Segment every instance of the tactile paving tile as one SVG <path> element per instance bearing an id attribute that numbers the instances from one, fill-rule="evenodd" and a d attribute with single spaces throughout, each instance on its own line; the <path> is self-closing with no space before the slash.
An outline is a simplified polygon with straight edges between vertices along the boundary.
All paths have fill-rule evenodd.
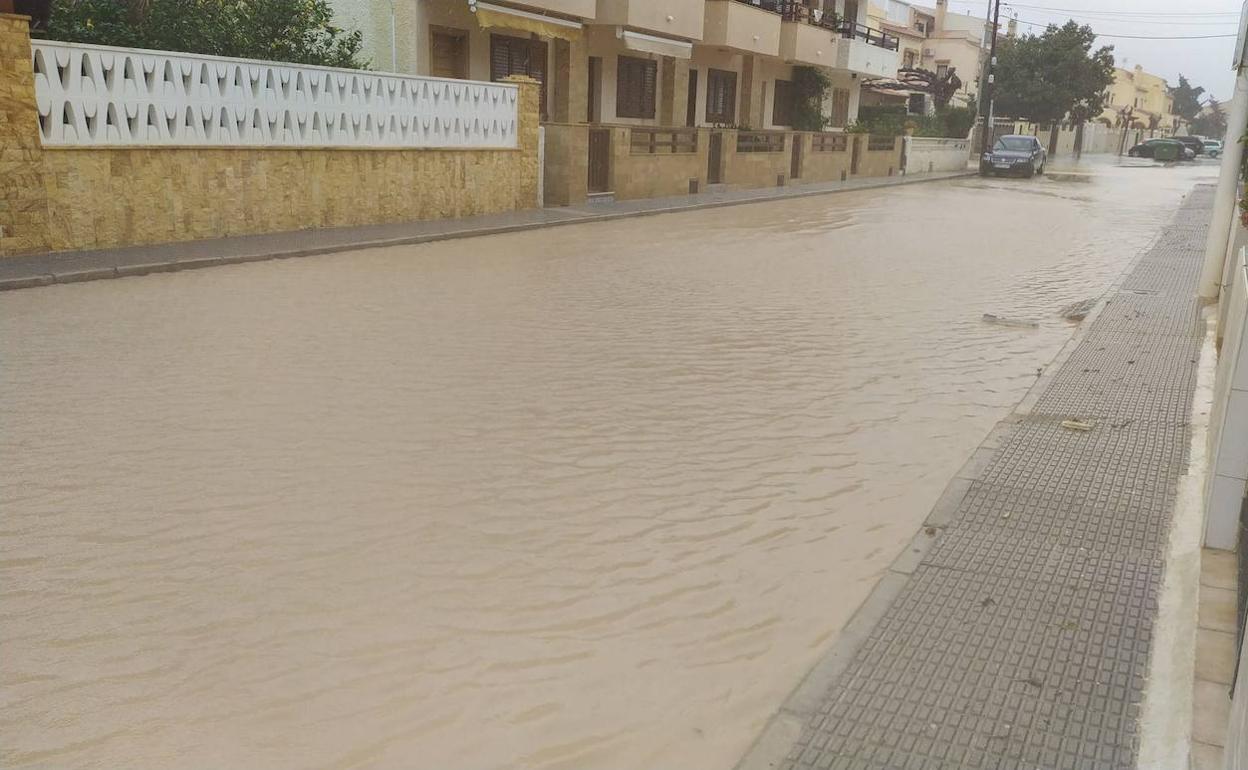
<path id="1" fill-rule="evenodd" d="M 1141 562 L 1154 558 L 1164 544 L 1168 531 L 1169 518 L 1162 509 L 1166 501 L 1160 496 L 1138 505 L 1124 504 L 1107 492 L 1087 496 L 1069 495 L 1056 496 L 1040 491 L 995 486 L 976 482 L 971 487 L 962 504 L 958 525 L 942 535 L 923 563 L 975 571 L 1001 571 L 1009 575 L 1027 567 L 1019 567 L 1019 556 L 1013 551 L 1049 548 L 1054 554 L 1063 549 L 1082 549 L 1090 557 L 1095 554 L 1118 554 Z M 1047 557 L 1036 556 L 1039 561 L 1047 561 Z"/>
<path id="2" fill-rule="evenodd" d="M 782 766 L 788 770 L 1126 770 L 1135 766 L 1138 726 L 1171 508 L 1188 453 L 1188 419 L 1202 331 L 1195 293 L 1213 189 L 1203 185 L 1190 194 L 1171 225 L 1161 233 L 1044 391 L 1029 416 L 1005 434 L 1000 447 L 972 483 L 953 518 L 810 719 Z M 1062 419 L 1094 418 L 1092 431 L 1063 429 Z"/>

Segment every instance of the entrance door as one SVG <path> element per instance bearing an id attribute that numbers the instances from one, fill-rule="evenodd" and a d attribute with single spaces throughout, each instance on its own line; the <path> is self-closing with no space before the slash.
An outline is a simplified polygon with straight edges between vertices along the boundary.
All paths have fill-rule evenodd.
<path id="1" fill-rule="evenodd" d="M 467 55 L 468 43 L 466 31 L 431 27 L 430 66 L 431 74 L 436 77 L 463 79 L 468 78 Z"/>
<path id="2" fill-rule="evenodd" d="M 698 84 L 698 71 L 692 68 L 688 74 L 688 89 L 687 104 L 686 127 L 696 127 L 697 90 Z"/>
<path id="3" fill-rule="evenodd" d="M 859 134 L 849 136 L 852 150 L 851 155 L 851 174 L 858 174 L 859 170 L 861 153 L 861 146 L 864 135 Z"/>
<path id="4" fill-rule="evenodd" d="M 589 193 L 604 193 L 609 191 L 610 149 L 610 129 L 590 128 L 588 138 L 588 175 L 587 184 Z"/>
<path id="5" fill-rule="evenodd" d="M 590 56 L 588 60 L 587 118 L 587 122 L 592 123 L 600 122 L 600 112 L 602 72 L 602 58 Z"/>
<path id="6" fill-rule="evenodd" d="M 722 183 L 722 152 L 723 134 L 719 132 L 710 133 L 708 151 L 708 171 L 707 178 L 708 184 L 718 184 Z"/>
<path id="7" fill-rule="evenodd" d="M 801 178 L 803 157 L 803 134 L 795 133 L 792 136 L 792 153 L 791 162 L 790 179 L 796 180 Z"/>

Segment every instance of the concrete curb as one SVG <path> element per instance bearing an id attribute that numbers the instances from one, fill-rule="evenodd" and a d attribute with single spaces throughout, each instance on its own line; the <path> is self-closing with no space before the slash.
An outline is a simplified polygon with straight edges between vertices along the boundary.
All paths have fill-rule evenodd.
<path id="1" fill-rule="evenodd" d="M 997 423 L 950 481 L 915 535 L 889 566 L 884 576 L 852 616 L 834 643 L 784 702 L 736 766 L 736 770 L 774 770 L 784 762 L 806 723 L 816 712 L 823 696 L 849 664 L 894 600 L 899 596 L 927 552 L 950 524 L 969 490 L 1001 449 L 1005 437 L 1030 414 L 1061 368 L 1088 335 L 1095 322 L 1140 262 L 1163 235 L 1160 231 L 1119 273 L 1063 346 L 1046 366 L 1011 413 Z"/>
<path id="2" fill-rule="evenodd" d="M 395 237 L 370 237 L 366 228 L 302 231 L 81 252 L 61 252 L 31 257 L 13 257 L 8 261 L 30 261 L 29 270 L 0 279 L 0 292 L 70 283 L 196 269 L 233 264 L 320 255 L 355 250 L 417 244 L 588 223 L 842 193 L 965 178 L 976 174 L 969 171 L 857 180 L 851 185 L 832 188 L 786 188 L 783 194 L 769 193 L 703 201 L 659 203 L 656 207 L 597 212 L 584 208 L 560 209 L 536 209 L 514 214 L 533 220 L 419 232 Z M 455 220 L 409 223 L 414 228 L 435 227 Z M 319 236 L 336 241 L 299 246 L 291 242 L 314 240 Z M 209 255 L 186 256 L 187 251 Z M 94 261 L 104 264 L 86 266 L 82 265 Z M 7 261 L 0 258 L 0 271 Z M 352 230 L 360 235 L 353 239 Z"/>

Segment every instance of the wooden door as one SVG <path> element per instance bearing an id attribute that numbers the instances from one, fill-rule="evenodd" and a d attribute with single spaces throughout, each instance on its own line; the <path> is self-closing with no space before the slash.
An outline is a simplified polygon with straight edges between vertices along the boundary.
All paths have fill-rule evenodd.
<path id="1" fill-rule="evenodd" d="M 697 96 L 698 82 L 698 71 L 695 69 L 690 69 L 688 75 L 688 88 L 687 103 L 686 126 L 691 127 L 696 127 Z"/>
<path id="2" fill-rule="evenodd" d="M 610 129 L 604 129 L 590 128 L 588 134 L 588 175 L 587 184 L 589 193 L 604 193 L 609 191 L 610 157 Z"/>
<path id="3" fill-rule="evenodd" d="M 587 122 L 596 123 L 600 121 L 601 86 L 602 78 L 602 61 L 601 57 L 590 56 L 588 60 L 587 118 Z"/>
<path id="4" fill-rule="evenodd" d="M 708 184 L 718 184 L 722 183 L 722 154 L 723 134 L 719 132 L 710 133 L 708 149 L 708 169 L 707 178 Z"/>

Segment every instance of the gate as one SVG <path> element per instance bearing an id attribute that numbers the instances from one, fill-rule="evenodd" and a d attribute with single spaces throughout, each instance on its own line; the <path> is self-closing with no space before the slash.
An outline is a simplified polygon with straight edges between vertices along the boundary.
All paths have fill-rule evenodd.
<path id="1" fill-rule="evenodd" d="M 722 156 L 723 134 L 719 132 L 710 133 L 708 149 L 708 167 L 707 178 L 708 184 L 718 184 L 722 183 Z"/>
<path id="2" fill-rule="evenodd" d="M 851 174 L 858 174 L 859 172 L 861 149 L 863 135 L 855 135 L 851 137 Z"/>
<path id="3" fill-rule="evenodd" d="M 790 174 L 790 180 L 801 179 L 803 156 L 804 135 L 795 132 L 792 136 L 792 152 Z"/>
<path id="4" fill-rule="evenodd" d="M 610 129 L 590 129 L 588 139 L 588 175 L 587 184 L 589 193 L 604 193 L 609 191 L 610 175 L 610 154 L 611 148 Z"/>

